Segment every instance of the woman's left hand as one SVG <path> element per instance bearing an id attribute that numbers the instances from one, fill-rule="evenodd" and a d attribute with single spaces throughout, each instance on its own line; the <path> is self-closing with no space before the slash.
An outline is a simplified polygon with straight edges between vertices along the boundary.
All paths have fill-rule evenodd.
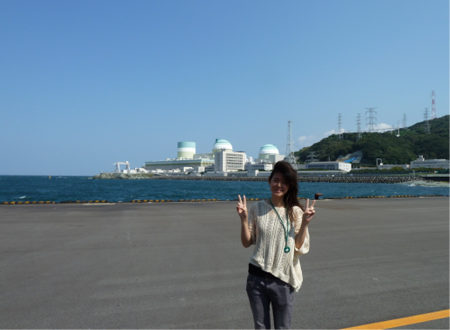
<path id="1" fill-rule="evenodd" d="M 302 224 L 308 225 L 310 221 L 311 221 L 315 214 L 315 210 L 314 207 L 316 200 L 313 201 L 311 205 L 309 205 L 309 199 L 307 199 L 306 203 L 306 207 L 303 213 L 302 220 Z"/>

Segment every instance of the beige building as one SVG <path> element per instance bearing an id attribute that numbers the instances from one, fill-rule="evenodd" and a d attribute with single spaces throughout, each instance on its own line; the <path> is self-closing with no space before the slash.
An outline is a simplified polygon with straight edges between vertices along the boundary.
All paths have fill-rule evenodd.
<path id="1" fill-rule="evenodd" d="M 231 150 L 227 149 L 223 149 L 220 151 L 215 151 L 215 159 L 214 172 L 228 172 L 233 171 L 244 170 L 245 168 L 246 155 L 245 152 L 235 152 Z"/>

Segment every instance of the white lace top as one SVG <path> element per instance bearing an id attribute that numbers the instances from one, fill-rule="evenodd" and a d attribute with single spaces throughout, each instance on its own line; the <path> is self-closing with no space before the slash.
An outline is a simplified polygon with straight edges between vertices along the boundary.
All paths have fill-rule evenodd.
<path id="1" fill-rule="evenodd" d="M 255 244 L 254 254 L 251 258 L 250 263 L 261 268 L 263 270 L 272 274 L 283 281 L 290 284 L 297 292 L 300 288 L 303 280 L 299 257 L 309 251 L 310 241 L 309 233 L 307 229 L 305 240 L 300 249 L 295 248 L 295 235 L 299 232 L 302 220 L 303 211 L 298 207 L 294 207 L 295 220 L 296 218 L 295 226 L 290 225 L 289 229 L 288 246 L 291 252 L 285 253 L 284 251 L 286 240 L 285 232 L 276 213 L 268 201 L 263 200 L 257 202 L 252 205 L 249 211 L 248 223 L 252 239 L 252 244 Z M 282 207 L 275 207 L 278 213 L 286 227 L 286 209 Z"/>

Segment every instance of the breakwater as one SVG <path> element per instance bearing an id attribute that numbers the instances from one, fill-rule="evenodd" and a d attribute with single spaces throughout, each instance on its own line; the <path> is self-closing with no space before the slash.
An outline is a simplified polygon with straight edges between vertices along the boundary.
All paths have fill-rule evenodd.
<path id="1" fill-rule="evenodd" d="M 338 183 L 397 183 L 401 183 L 413 181 L 420 179 L 420 177 L 400 176 L 360 176 L 356 177 L 344 176 L 337 176 L 333 177 L 299 177 L 299 182 L 315 182 Z"/>
<path id="2" fill-rule="evenodd" d="M 166 180 L 211 181 L 267 181 L 267 177 L 263 177 L 233 176 L 234 175 L 226 176 L 200 176 L 178 175 L 157 176 L 149 174 L 133 174 L 103 173 L 93 177 L 93 179 L 113 179 L 154 180 Z M 383 176 L 378 176 L 299 176 L 299 182 L 331 183 L 402 183 L 424 179 L 417 176 L 416 177 L 408 176 Z"/>
<path id="3" fill-rule="evenodd" d="M 97 175 L 93 176 L 93 179 L 151 179 L 155 176 L 152 174 L 143 173 L 135 174 L 113 173 L 102 173 Z"/>

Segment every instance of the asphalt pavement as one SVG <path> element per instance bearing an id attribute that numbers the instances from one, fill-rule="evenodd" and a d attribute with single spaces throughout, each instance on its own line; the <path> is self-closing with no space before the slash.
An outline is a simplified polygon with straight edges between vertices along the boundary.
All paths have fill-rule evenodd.
<path id="1" fill-rule="evenodd" d="M 244 249 L 240 242 L 240 224 L 235 208 L 236 202 L 206 202 L 202 203 L 162 203 L 95 205 L 58 204 L 42 205 L 0 205 L 0 328 L 253 328 L 252 316 L 245 290 L 248 262 L 253 248 Z M 292 328 L 313 329 L 338 329 L 379 322 L 449 309 L 449 197 L 429 197 L 425 198 L 403 198 L 324 200 L 316 203 L 316 216 L 310 224 L 311 251 L 301 258 L 304 280 L 302 288 L 295 296 Z M 405 327 L 413 329 L 448 329 L 450 319 L 446 318 Z"/>

